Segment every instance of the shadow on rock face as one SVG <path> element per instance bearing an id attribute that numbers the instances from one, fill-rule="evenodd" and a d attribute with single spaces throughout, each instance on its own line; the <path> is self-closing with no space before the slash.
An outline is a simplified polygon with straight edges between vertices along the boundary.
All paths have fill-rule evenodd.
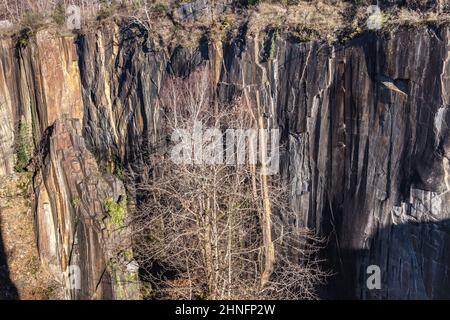
<path id="1" fill-rule="evenodd" d="M 326 290 L 328 299 L 450 299 L 450 219 L 446 220 L 420 223 L 414 222 L 407 222 L 400 224 L 393 224 L 381 230 L 368 241 L 368 249 L 353 250 L 343 249 L 335 257 L 335 266 L 336 274 L 330 279 Z M 378 266 L 380 271 L 380 289 L 369 289 L 366 282 L 374 273 L 368 271 L 369 266 Z"/>
<path id="2" fill-rule="evenodd" d="M 15 300 L 20 299 L 16 288 L 9 277 L 9 269 L 7 263 L 7 259 L 3 244 L 3 239 L 1 229 L 0 230 L 0 300 Z M 1 226 L 1 220 L 0 223 Z"/>

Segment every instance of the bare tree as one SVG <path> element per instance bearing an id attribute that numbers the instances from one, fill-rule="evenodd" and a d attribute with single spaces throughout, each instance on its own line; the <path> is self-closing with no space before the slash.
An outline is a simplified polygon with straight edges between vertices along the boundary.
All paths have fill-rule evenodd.
<path id="1" fill-rule="evenodd" d="M 196 163 L 195 149 L 191 163 L 174 163 L 167 152 L 159 157 L 154 157 L 152 165 L 139 174 L 139 181 L 132 190 L 141 200 L 137 203 L 134 224 L 135 246 L 140 265 L 146 272 L 147 280 L 152 283 L 154 295 L 159 298 L 254 299 L 275 298 L 284 299 L 315 298 L 315 288 L 326 278 L 326 272 L 322 271 L 316 256 L 320 242 L 311 230 L 295 227 L 297 216 L 289 206 L 287 187 L 277 178 L 259 174 L 255 165 L 242 165 L 232 166 L 222 163 Z M 224 133 L 227 128 L 245 129 L 258 127 L 257 118 L 258 110 L 238 99 L 231 104 L 223 105 L 215 98 L 211 74 L 206 67 L 184 80 L 173 78 L 166 85 L 161 100 L 161 112 L 165 123 L 164 132 L 185 128 L 187 132 L 199 123 Z M 206 149 L 211 141 L 204 138 L 202 147 Z M 130 180 L 135 180 L 136 176 L 130 173 Z"/>

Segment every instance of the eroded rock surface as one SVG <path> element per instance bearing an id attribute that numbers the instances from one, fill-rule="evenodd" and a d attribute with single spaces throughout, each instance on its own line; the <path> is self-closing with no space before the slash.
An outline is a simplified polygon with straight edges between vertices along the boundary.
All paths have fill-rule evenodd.
<path id="1" fill-rule="evenodd" d="M 192 62 L 193 57 L 200 56 L 200 61 L 193 65 L 209 64 L 216 73 L 219 96 L 226 101 L 242 95 L 255 101 L 257 95 L 265 111 L 272 116 L 271 125 L 282 128 L 284 151 L 282 164 L 284 177 L 292 184 L 292 204 L 298 211 L 299 222 L 315 229 L 330 240 L 324 253 L 330 267 L 338 274 L 331 281 L 325 297 L 340 298 L 449 298 L 448 257 L 448 232 L 444 226 L 449 214 L 449 178 L 448 77 L 449 37 L 447 29 L 422 28 L 381 35 L 367 34 L 342 46 L 316 42 L 301 43 L 269 33 L 265 38 L 250 37 L 244 29 L 239 37 L 224 45 L 208 44 L 206 54 L 202 54 L 201 47 L 180 61 Z M 146 43 L 145 32 L 127 48 L 119 51 L 116 61 L 130 61 L 123 64 L 125 75 L 116 87 L 136 88 L 144 95 L 133 98 L 126 111 L 140 121 L 132 121 L 133 132 L 128 130 L 125 161 L 133 163 L 133 145 L 141 149 L 143 145 L 136 141 L 150 141 L 155 124 L 155 109 L 158 90 L 166 73 L 186 72 L 190 69 L 164 70 L 160 67 L 162 61 L 155 52 L 139 44 Z M 380 266 L 382 277 L 382 290 L 371 291 L 366 287 L 367 267 L 373 264 Z M 189 66 L 178 61 L 183 55 L 177 53 L 168 60 L 167 66 Z M 119 35 L 125 39 L 129 29 Z M 110 99 L 123 100 L 118 96 Z M 125 90 L 133 95 L 135 91 Z"/>
<path id="2" fill-rule="evenodd" d="M 11 174 L 14 170 L 15 159 L 14 152 L 14 108 L 16 105 L 13 100 L 8 89 L 15 84 L 11 83 L 13 73 L 14 55 L 12 49 L 12 40 L 0 40 L 0 156 L 0 176 Z"/>
<path id="3" fill-rule="evenodd" d="M 314 228 L 329 239 L 323 253 L 335 275 L 323 294 L 323 298 L 450 298 L 449 258 L 450 150 L 449 122 L 450 34 L 447 28 L 422 27 L 383 33 L 367 33 L 343 45 L 330 45 L 319 41 L 300 42 L 286 35 L 269 32 L 258 37 L 249 34 L 245 26 L 229 41 L 202 42 L 198 48 L 179 48 L 157 49 L 145 28 L 136 23 L 104 27 L 80 36 L 46 40 L 47 34 L 38 35 L 23 49 L 1 40 L 0 89 L 4 102 L 0 109 L 0 150 L 1 154 L 0 173 L 9 172 L 13 165 L 11 137 L 16 137 L 15 122 L 26 122 L 33 129 L 35 145 L 46 131 L 49 135 L 49 149 L 43 152 L 46 161 L 36 183 L 38 200 L 37 221 L 41 230 L 39 238 L 42 259 L 62 272 L 75 260 L 89 277 L 83 278 L 83 297 L 68 291 L 67 296 L 72 298 L 87 297 L 107 298 L 114 296 L 111 281 L 97 282 L 104 269 L 109 271 L 106 279 L 114 278 L 106 265 L 110 255 L 106 244 L 105 202 L 110 196 L 116 203 L 124 192 L 117 178 L 99 173 L 98 167 L 117 174 L 117 168 L 131 166 L 137 171 L 149 159 L 148 148 L 163 135 L 158 100 L 165 78 L 170 75 L 185 76 L 198 66 L 208 64 L 213 71 L 218 96 L 225 101 L 239 95 L 256 102 L 256 96 L 270 119 L 270 124 L 282 130 L 282 175 L 292 186 L 292 205 L 298 212 L 298 224 Z M 368 290 L 366 268 L 374 264 L 381 268 L 382 290 Z M 66 115 L 83 120 L 79 127 L 68 120 L 59 120 Z M 55 120 L 53 131 L 46 130 Z"/>
<path id="4" fill-rule="evenodd" d="M 139 298 L 139 293 L 136 272 L 128 267 L 133 265 L 132 254 L 125 229 L 126 219 L 126 196 L 122 182 L 112 175 L 100 173 L 94 158 L 86 148 L 81 133 L 80 123 L 75 119 L 59 119 L 48 131 L 48 139 L 43 141 L 42 149 L 44 156 L 41 168 L 35 180 L 36 206 L 36 217 L 38 236 L 38 245 L 41 258 L 55 273 L 62 276 L 62 282 L 66 284 L 66 297 L 73 299 L 122 299 Z M 119 208 L 114 212 L 110 207 Z M 123 205 L 123 207 L 117 207 L 113 204 Z"/>

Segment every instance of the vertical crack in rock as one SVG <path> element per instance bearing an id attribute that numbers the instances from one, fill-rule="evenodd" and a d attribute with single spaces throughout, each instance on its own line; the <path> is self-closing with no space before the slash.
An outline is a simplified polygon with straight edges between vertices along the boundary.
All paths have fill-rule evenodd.
<path id="1" fill-rule="evenodd" d="M 87 150 L 84 140 L 81 136 L 81 128 L 78 120 L 58 119 L 49 131 L 47 140 L 43 142 L 47 151 L 43 156 L 42 166 L 35 180 L 37 234 L 41 258 L 55 274 L 60 276 L 66 290 L 66 297 L 73 299 L 131 299 L 139 297 L 136 269 L 131 272 L 126 267 L 134 262 L 129 260 L 132 255 L 128 234 L 125 227 L 127 222 L 125 196 L 125 192 L 122 182 L 112 175 L 100 173 L 93 155 Z"/>
<path id="2" fill-rule="evenodd" d="M 0 175 L 7 175 L 13 172 L 15 163 L 14 150 L 14 126 L 13 103 L 8 84 L 7 81 L 11 85 L 13 70 L 12 64 L 13 64 L 12 42 L 10 41 L 0 40 Z"/>

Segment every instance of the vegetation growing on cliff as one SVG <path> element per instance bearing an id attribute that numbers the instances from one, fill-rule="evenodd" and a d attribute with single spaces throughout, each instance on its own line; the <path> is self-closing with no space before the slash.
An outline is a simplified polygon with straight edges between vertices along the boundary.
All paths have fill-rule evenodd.
<path id="1" fill-rule="evenodd" d="M 136 257 L 143 272 L 142 277 L 153 285 L 152 298 L 203 299 L 283 299 L 316 298 L 316 286 L 324 281 L 327 273 L 322 270 L 316 255 L 321 243 L 313 231 L 306 228 L 289 226 L 282 221 L 296 219 L 289 205 L 289 194 L 285 186 L 275 178 L 271 179 L 260 173 L 265 164 L 258 166 L 250 164 L 231 166 L 224 164 L 202 165 L 176 164 L 166 156 L 159 157 L 144 171 L 150 174 L 139 175 L 139 182 L 133 191 L 141 199 L 134 217 L 133 227 Z M 214 97 L 211 75 L 207 69 L 201 69 L 186 79 L 171 79 L 165 84 L 161 102 L 168 131 L 178 128 L 191 128 L 196 121 L 215 128 L 244 128 L 260 127 L 256 119 L 262 119 L 262 111 L 252 103 L 247 105 L 239 99 L 229 105 L 210 107 L 219 103 Z"/>
<path id="2" fill-rule="evenodd" d="M 203 1 L 159 0 L 145 1 L 131 0 L 113 1 L 109 2 L 77 0 L 72 2 L 80 7 L 82 24 L 84 29 L 95 28 L 95 23 L 103 23 L 111 19 L 131 19 L 147 27 L 150 34 L 167 45 L 172 44 L 180 44 L 186 46 L 195 46 L 202 37 L 207 36 L 214 40 L 224 39 L 231 35 L 238 33 L 242 26 L 246 25 L 250 33 L 256 34 L 268 28 L 275 28 L 285 33 L 290 33 L 302 41 L 319 39 L 333 42 L 351 39 L 367 29 L 368 8 L 373 2 L 368 0 L 355 1 L 351 0 L 343 1 L 329 0 L 317 1 L 295 0 L 223 0 L 211 2 L 205 6 Z M 0 3 L 0 20 L 7 19 L 13 22 L 18 30 L 25 28 L 37 29 L 44 25 L 55 24 L 61 28 L 65 23 L 65 7 L 69 4 L 62 0 L 38 1 L 6 0 Z M 442 1 L 409 1 L 405 4 L 380 3 L 383 19 L 383 28 L 390 29 L 402 25 L 413 25 L 450 23 L 450 6 Z"/>
<path id="3" fill-rule="evenodd" d="M 17 172 L 21 172 L 25 171 L 28 164 L 30 160 L 32 147 L 31 142 L 29 136 L 29 130 L 27 125 L 24 121 L 20 121 L 17 128 L 16 133 L 15 149 L 16 155 L 16 162 L 15 169 Z"/>
<path id="4" fill-rule="evenodd" d="M 125 197 L 121 197 L 117 202 L 112 199 L 113 198 L 108 198 L 105 203 L 105 207 L 108 214 L 110 218 L 110 225 L 111 225 L 117 228 L 120 228 L 125 226 L 126 209 L 126 199 Z"/>

